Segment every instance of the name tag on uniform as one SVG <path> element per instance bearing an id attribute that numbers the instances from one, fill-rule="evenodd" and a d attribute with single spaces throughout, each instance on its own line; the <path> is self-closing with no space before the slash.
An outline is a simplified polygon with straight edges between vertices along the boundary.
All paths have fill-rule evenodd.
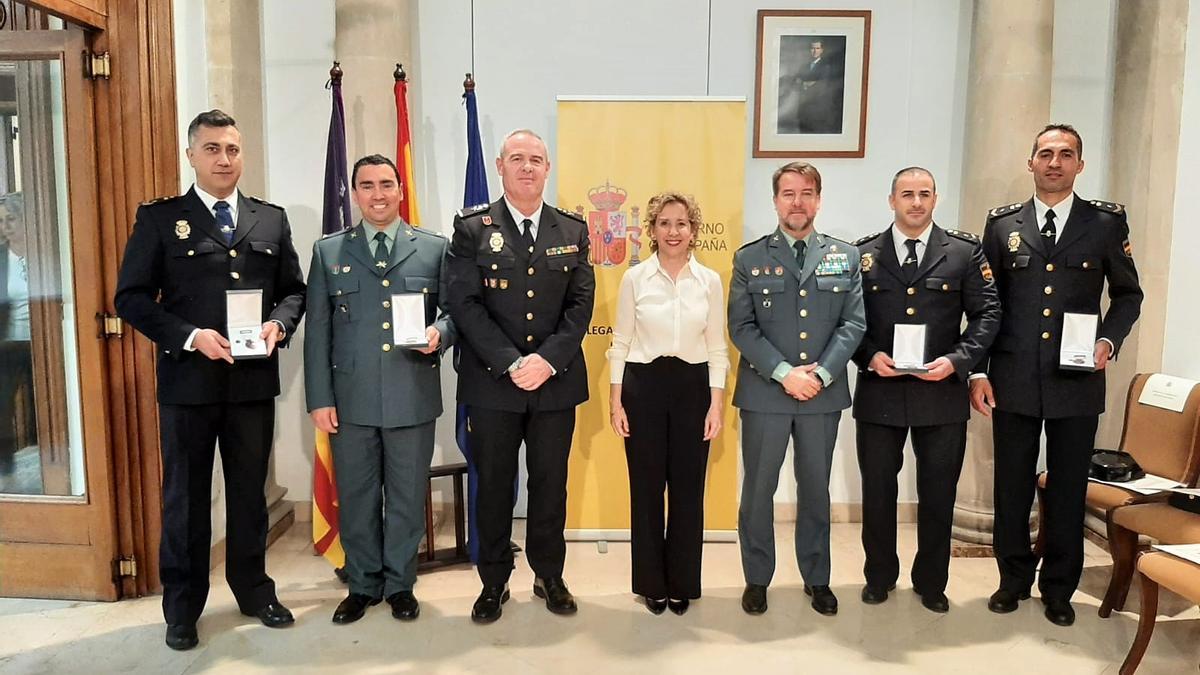
<path id="1" fill-rule="evenodd" d="M 404 293 L 393 294 L 391 299 L 393 338 L 393 344 L 407 348 L 425 348 L 429 346 L 426 330 L 425 319 L 425 293 Z"/>
<path id="2" fill-rule="evenodd" d="M 1060 368 L 1067 370 L 1077 370 L 1090 372 L 1095 370 L 1095 347 L 1098 324 L 1098 314 L 1064 313 L 1062 340 L 1060 348 Z"/>
<path id="3" fill-rule="evenodd" d="M 896 324 L 894 332 L 894 340 L 892 358 L 894 363 L 893 368 L 896 372 L 913 374 L 929 372 L 925 365 L 926 326 L 922 324 Z"/>
<path id="4" fill-rule="evenodd" d="M 816 276 L 831 276 L 845 274 L 849 272 L 850 268 L 848 255 L 845 253 L 827 253 L 821 260 L 815 271 Z"/>
<path id="5" fill-rule="evenodd" d="M 227 331 L 232 357 L 237 359 L 267 358 L 267 344 L 261 337 L 263 308 L 263 291 L 260 289 L 226 290 L 227 320 Z"/>

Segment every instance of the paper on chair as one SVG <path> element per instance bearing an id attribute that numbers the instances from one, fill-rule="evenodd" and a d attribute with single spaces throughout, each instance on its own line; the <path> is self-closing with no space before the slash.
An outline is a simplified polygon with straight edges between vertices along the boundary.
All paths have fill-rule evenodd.
<path id="1" fill-rule="evenodd" d="M 1090 481 L 1122 488 L 1146 495 L 1155 494 L 1162 491 L 1182 487 L 1181 483 L 1171 479 L 1151 474 L 1147 474 L 1143 477 L 1135 480 L 1122 482 L 1104 481 L 1089 477 Z"/>
<path id="2" fill-rule="evenodd" d="M 1195 564 L 1200 565 L 1200 544 L 1186 544 L 1164 545 L 1157 544 L 1152 546 L 1153 549 L 1167 553 L 1183 559 Z"/>
<path id="3" fill-rule="evenodd" d="M 1188 398 L 1193 387 L 1200 383 L 1196 381 L 1163 374 L 1153 374 L 1148 378 L 1139 398 L 1138 403 L 1157 407 L 1181 413 L 1184 409 Z"/>

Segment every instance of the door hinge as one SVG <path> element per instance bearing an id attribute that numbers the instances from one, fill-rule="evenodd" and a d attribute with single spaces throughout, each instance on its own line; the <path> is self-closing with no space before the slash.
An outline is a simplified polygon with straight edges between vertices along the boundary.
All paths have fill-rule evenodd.
<path id="1" fill-rule="evenodd" d="M 114 562 L 115 578 L 133 578 L 137 577 L 137 566 L 136 559 L 131 556 L 117 558 Z"/>
<path id="2" fill-rule="evenodd" d="M 109 51 L 96 53 L 84 51 L 84 65 L 85 77 L 89 79 L 109 79 L 111 76 L 111 60 Z"/>
<path id="3" fill-rule="evenodd" d="M 123 338 L 123 319 L 115 315 L 104 313 L 99 315 L 101 326 L 101 335 L 106 338 L 114 337 L 119 338 Z"/>

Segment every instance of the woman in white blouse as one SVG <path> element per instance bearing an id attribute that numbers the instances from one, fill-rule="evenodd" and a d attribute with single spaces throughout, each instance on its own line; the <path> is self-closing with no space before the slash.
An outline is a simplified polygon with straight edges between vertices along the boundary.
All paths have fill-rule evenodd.
<path id="1" fill-rule="evenodd" d="M 612 347 L 607 352 L 611 373 L 611 420 L 614 431 L 625 439 L 631 493 L 632 587 L 653 613 L 660 614 L 669 606 L 676 615 L 686 613 L 691 598 L 700 598 L 704 490 L 709 444 L 721 428 L 724 399 L 724 383 L 729 364 L 726 342 L 725 302 L 720 277 L 692 255 L 702 221 L 700 209 L 691 196 L 666 191 L 650 199 L 646 217 L 653 256 L 624 274 L 620 288 Z M 664 538 L 664 488 L 668 496 Z"/>

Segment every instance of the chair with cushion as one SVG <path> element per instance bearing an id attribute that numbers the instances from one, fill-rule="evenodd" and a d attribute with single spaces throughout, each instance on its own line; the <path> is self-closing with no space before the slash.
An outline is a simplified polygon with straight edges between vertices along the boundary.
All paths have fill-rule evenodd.
<path id="1" fill-rule="evenodd" d="M 1185 544 L 1200 543 L 1200 516 L 1162 502 L 1155 502 L 1123 506 L 1113 510 L 1110 519 L 1109 543 L 1114 563 L 1109 585 L 1099 610 L 1099 615 L 1104 618 L 1109 617 L 1113 608 L 1119 611 L 1123 609 L 1133 574 L 1135 557 L 1139 548 L 1139 536 L 1145 536 L 1161 544 Z"/>
<path id="2" fill-rule="evenodd" d="M 1166 553 L 1153 551 L 1144 553 L 1136 561 L 1141 583 L 1141 612 L 1136 636 L 1120 669 L 1120 675 L 1132 675 L 1139 665 L 1146 651 L 1154 629 L 1157 612 L 1159 586 L 1164 587 L 1200 605 L 1200 565 Z"/>

